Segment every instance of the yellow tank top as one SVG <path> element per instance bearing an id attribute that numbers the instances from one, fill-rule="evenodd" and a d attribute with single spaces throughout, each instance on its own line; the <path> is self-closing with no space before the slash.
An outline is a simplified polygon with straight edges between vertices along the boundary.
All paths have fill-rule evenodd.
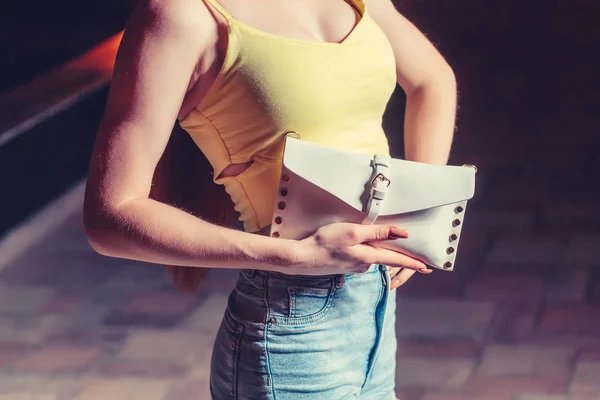
<path id="1" fill-rule="evenodd" d="M 382 127 L 382 116 L 396 84 L 396 71 L 393 51 L 385 35 L 368 13 L 363 0 L 351 0 L 360 16 L 356 26 L 342 42 L 320 42 L 283 37 L 261 31 L 236 20 L 216 0 L 207 0 L 229 23 L 229 38 L 224 63 L 214 82 L 202 100 L 179 124 L 187 131 L 214 168 L 215 183 L 224 185 L 233 202 L 246 231 L 253 232 L 271 224 L 281 165 L 285 132 L 297 131 L 303 140 L 350 151 L 389 154 L 388 142 Z M 219 177 L 220 173 L 231 163 L 243 163 L 253 161 L 252 165 L 238 176 Z"/>

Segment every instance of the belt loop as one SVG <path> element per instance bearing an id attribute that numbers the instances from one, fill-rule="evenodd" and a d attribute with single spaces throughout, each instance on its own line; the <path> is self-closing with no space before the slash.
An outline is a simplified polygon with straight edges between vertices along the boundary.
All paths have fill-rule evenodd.
<path id="1" fill-rule="evenodd" d="M 336 289 L 338 289 L 342 288 L 345 282 L 345 276 L 343 275 L 339 275 L 334 278 L 334 282 Z"/>
<path id="2" fill-rule="evenodd" d="M 254 269 L 244 269 L 243 271 L 245 275 L 249 278 L 254 278 L 255 274 L 256 274 L 256 270 Z"/>

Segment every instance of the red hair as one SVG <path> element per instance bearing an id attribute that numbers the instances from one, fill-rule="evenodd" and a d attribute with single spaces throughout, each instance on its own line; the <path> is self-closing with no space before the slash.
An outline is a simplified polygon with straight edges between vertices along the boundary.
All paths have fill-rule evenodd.
<path id="1" fill-rule="evenodd" d="M 208 161 L 187 133 L 176 124 L 164 152 L 156 168 L 150 193 L 151 198 L 186 211 L 206 221 L 223 226 L 231 227 L 236 219 L 232 201 L 222 185 L 218 185 L 213 182 L 212 168 Z M 207 273 L 207 268 L 173 266 L 167 266 L 167 270 L 177 288 L 187 291 L 193 291 L 197 289 Z"/>

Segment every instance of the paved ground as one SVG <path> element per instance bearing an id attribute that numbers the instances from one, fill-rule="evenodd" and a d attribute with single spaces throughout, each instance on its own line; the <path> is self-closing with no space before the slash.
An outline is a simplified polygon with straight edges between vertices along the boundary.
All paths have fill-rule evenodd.
<path id="1" fill-rule="evenodd" d="M 401 400 L 599 400 L 600 394 L 600 214 L 599 207 L 600 157 L 599 114 L 597 108 L 598 26 L 592 14 L 599 9 L 591 0 L 547 1 L 542 9 L 514 1 L 486 3 L 467 0 L 459 2 L 405 2 L 406 11 L 439 45 L 454 66 L 461 83 L 461 109 L 454 161 L 480 165 L 477 197 L 470 205 L 456 271 L 417 277 L 399 291 L 398 324 L 399 343 L 397 385 Z M 66 223 L 0 272 L 0 400 L 171 400 L 208 399 L 206 384 L 210 348 L 235 272 L 220 271 L 212 274 L 206 288 L 197 297 L 178 294 L 170 286 L 161 269 L 137 263 L 103 258 L 92 253 L 84 238 L 78 209 Z M 400 123 L 392 118 L 389 127 Z"/>

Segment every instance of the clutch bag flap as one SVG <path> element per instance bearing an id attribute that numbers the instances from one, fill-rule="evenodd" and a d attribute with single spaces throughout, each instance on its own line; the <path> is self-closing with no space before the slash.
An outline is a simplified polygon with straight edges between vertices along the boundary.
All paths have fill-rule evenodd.
<path id="1" fill-rule="evenodd" d="M 373 178 L 372 155 L 335 149 L 289 137 L 285 144 L 281 176 L 271 228 L 271 236 L 292 239 L 301 239 L 310 235 L 320 227 L 335 222 L 346 222 L 361 223 L 366 215 L 364 211 Z M 474 194 L 475 172 L 473 168 L 434 165 L 391 158 L 387 179 L 391 180 L 375 224 L 392 224 L 409 231 L 409 238 L 377 243 L 377 245 L 399 251 L 421 260 L 432 267 L 447 270 L 453 269 L 459 238 L 467 202 Z"/>

